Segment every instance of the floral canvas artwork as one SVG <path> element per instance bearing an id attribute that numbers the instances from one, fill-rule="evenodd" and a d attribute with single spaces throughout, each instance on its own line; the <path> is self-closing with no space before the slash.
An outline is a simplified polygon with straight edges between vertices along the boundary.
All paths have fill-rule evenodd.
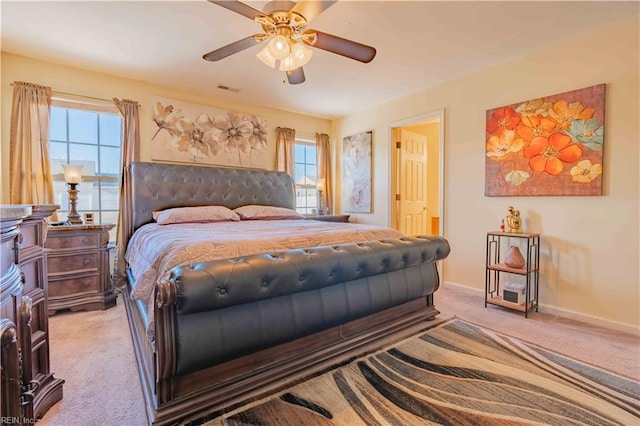
<path id="1" fill-rule="evenodd" d="M 220 110 L 210 107 L 154 97 L 152 110 L 151 155 L 153 160 L 176 162 L 184 162 L 228 166 L 266 169 L 270 167 L 267 152 L 267 123 L 263 118 L 247 114 Z"/>
<path id="2" fill-rule="evenodd" d="M 604 119 L 605 83 L 594 86 L 492 109 L 486 112 L 485 196 L 602 195 L 603 156 L 605 123 Z"/>
<path id="3" fill-rule="evenodd" d="M 367 131 L 343 138 L 343 154 L 342 169 L 343 173 L 342 182 L 342 204 L 344 212 L 358 212 L 371 213 L 371 208 L 372 176 L 371 172 L 372 154 L 372 131 Z"/>

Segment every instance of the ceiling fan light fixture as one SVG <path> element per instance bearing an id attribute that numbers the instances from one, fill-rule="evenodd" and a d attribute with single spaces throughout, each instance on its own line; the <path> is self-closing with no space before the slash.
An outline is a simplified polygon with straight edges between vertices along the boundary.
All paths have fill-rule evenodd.
<path id="1" fill-rule="evenodd" d="M 289 45 L 289 41 L 286 36 L 281 35 L 277 35 L 271 39 L 267 45 L 267 48 L 272 57 L 278 60 L 282 60 L 286 58 L 290 54 L 291 50 Z"/>
<path id="2" fill-rule="evenodd" d="M 312 50 L 304 46 L 300 43 L 294 43 L 291 48 L 291 53 L 284 59 L 280 62 L 279 71 L 291 71 L 296 69 L 307 64 L 311 58 L 313 54 Z"/>
<path id="3" fill-rule="evenodd" d="M 302 84 L 305 80 L 303 66 L 309 62 L 313 54 L 313 50 L 306 48 L 309 46 L 365 63 L 371 62 L 376 54 L 376 48 L 334 35 L 306 28 L 308 22 L 337 1 L 314 0 L 282 1 L 278 0 L 269 2 L 261 12 L 239 0 L 219 1 L 209 0 L 210 2 L 255 21 L 262 27 L 262 32 L 234 42 L 203 55 L 204 60 L 217 61 L 266 41 L 266 47 L 255 56 L 267 66 L 278 69 L 285 72 L 289 85 Z"/>
<path id="4" fill-rule="evenodd" d="M 276 68 L 276 60 L 271 54 L 269 51 L 268 46 L 259 51 L 256 55 L 257 58 L 266 65 L 272 68 Z"/>
<path id="5" fill-rule="evenodd" d="M 301 43 L 297 43 L 292 47 L 292 51 L 291 55 L 295 57 L 300 66 L 306 65 L 309 61 L 313 55 L 313 51 L 305 46 Z"/>

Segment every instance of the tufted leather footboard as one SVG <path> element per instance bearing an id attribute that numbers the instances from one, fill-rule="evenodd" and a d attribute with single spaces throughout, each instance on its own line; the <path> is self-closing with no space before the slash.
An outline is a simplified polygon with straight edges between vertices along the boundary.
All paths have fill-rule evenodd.
<path id="1" fill-rule="evenodd" d="M 433 294 L 440 284 L 436 262 L 449 256 L 450 246 L 444 238 L 430 237 L 407 237 L 293 250 L 205 262 L 174 269 L 170 280 L 157 285 L 155 341 L 151 344 L 144 336 L 142 325 L 144 318 L 135 315 L 129 319 L 137 324 L 132 330 L 151 422 L 155 424 L 174 424 L 177 420 L 194 419 L 212 411 L 260 394 L 279 380 L 292 380 L 328 367 L 332 363 L 377 347 L 383 341 L 421 327 L 420 323 L 438 314 L 433 305 Z M 128 306 L 129 315 L 136 313 L 132 306 Z"/>
<path id="2" fill-rule="evenodd" d="M 440 237 L 404 237 L 388 240 L 289 250 L 284 252 L 205 262 L 174 269 L 170 279 L 176 293 L 176 374 L 183 375 L 369 315 L 433 293 L 438 288 L 438 278 L 435 261 L 445 258 L 449 252 L 448 242 Z"/>

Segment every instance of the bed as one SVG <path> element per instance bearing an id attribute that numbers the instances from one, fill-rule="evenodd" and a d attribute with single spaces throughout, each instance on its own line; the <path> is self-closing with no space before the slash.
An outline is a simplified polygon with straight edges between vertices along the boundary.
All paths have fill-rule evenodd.
<path id="1" fill-rule="evenodd" d="M 295 214 L 294 182 L 288 174 L 273 171 L 135 162 L 125 175 L 130 179 L 132 235 L 127 242 L 127 285 L 122 288 L 149 420 L 153 424 L 178 424 L 200 419 L 278 386 L 347 358 L 438 315 L 432 297 L 439 284 L 437 262 L 447 257 L 450 247 L 442 237 L 406 237 L 391 229 L 367 225 L 307 220 Z"/>

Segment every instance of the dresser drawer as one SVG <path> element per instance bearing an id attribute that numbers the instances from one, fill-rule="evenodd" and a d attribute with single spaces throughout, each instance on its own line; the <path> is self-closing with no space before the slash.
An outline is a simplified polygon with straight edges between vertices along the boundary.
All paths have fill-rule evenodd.
<path id="1" fill-rule="evenodd" d="M 50 233 L 46 243 L 46 247 L 55 250 L 65 249 L 72 250 L 78 250 L 84 248 L 100 248 L 101 239 L 99 234 L 95 233 L 86 233 L 82 235 L 56 235 L 55 237 Z"/>
<path id="2" fill-rule="evenodd" d="M 42 238 L 43 234 L 42 229 L 42 224 L 39 220 L 35 222 L 31 222 L 25 223 L 21 226 L 21 235 L 19 238 L 19 242 L 18 246 L 21 251 L 25 251 L 37 246 L 41 247 L 43 244 Z"/>
<path id="3" fill-rule="evenodd" d="M 82 271 L 98 271 L 99 269 L 100 253 L 95 251 L 62 256 L 48 255 L 48 274 L 58 274 Z"/>
<path id="4" fill-rule="evenodd" d="M 33 296 L 31 292 L 37 289 L 44 291 L 44 287 L 46 282 L 45 263 L 44 259 L 41 257 L 31 260 L 20 265 L 21 272 L 24 274 L 25 279 L 23 293 Z"/>
<path id="5" fill-rule="evenodd" d="M 10 267 L 14 264 L 16 260 L 15 249 L 15 239 L 11 238 L 0 243 L 0 276 L 4 276 L 8 272 Z"/>
<path id="6" fill-rule="evenodd" d="M 48 289 L 48 295 L 50 299 L 72 295 L 75 295 L 87 293 L 95 293 L 100 291 L 100 275 L 87 275 L 85 276 L 62 280 L 51 280 L 50 278 Z"/>

